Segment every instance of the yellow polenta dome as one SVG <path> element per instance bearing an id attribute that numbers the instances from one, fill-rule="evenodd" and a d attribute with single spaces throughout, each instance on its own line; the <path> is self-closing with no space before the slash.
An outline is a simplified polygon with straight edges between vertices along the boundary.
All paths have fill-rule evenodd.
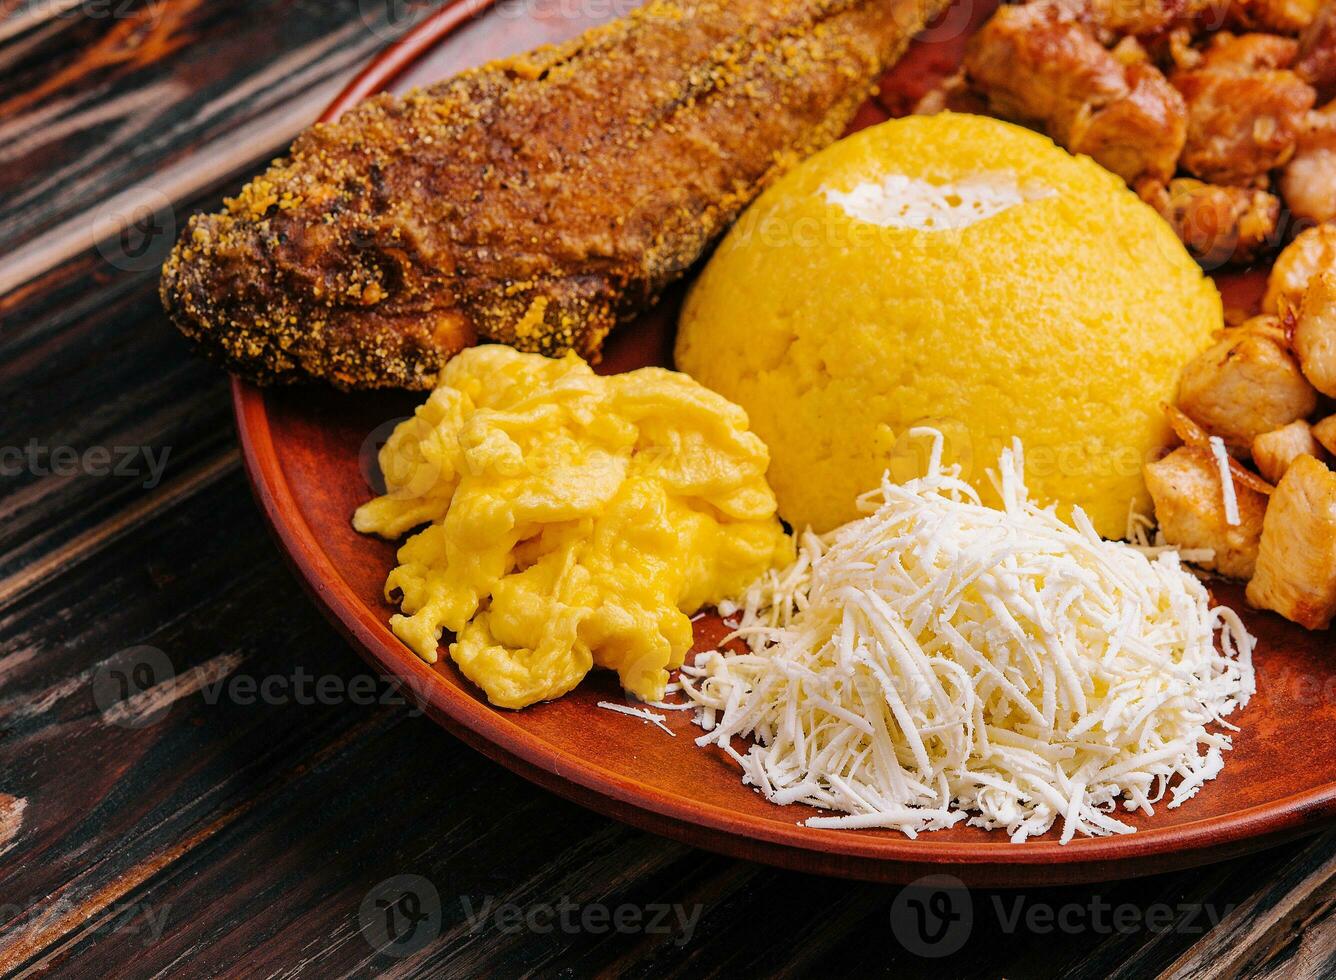
<path id="1" fill-rule="evenodd" d="M 884 470 L 902 480 L 920 473 L 928 444 L 909 430 L 931 424 L 948 433 L 947 454 L 991 503 L 999 500 L 986 469 L 1014 435 L 1024 442 L 1028 485 L 1039 501 L 1082 506 L 1103 536 L 1123 536 L 1130 505 L 1150 510 L 1140 469 L 1169 439 L 1160 403 L 1173 400 L 1180 368 L 1223 325 L 1220 296 L 1163 221 L 1115 176 L 1026 129 L 987 118 L 948 113 L 890 121 L 846 138 L 793 170 L 762 195 L 723 241 L 687 298 L 679 323 L 677 366 L 746 409 L 753 429 L 771 448 L 770 477 L 783 518 L 824 531 L 856 516 L 855 497 L 877 485 Z"/>

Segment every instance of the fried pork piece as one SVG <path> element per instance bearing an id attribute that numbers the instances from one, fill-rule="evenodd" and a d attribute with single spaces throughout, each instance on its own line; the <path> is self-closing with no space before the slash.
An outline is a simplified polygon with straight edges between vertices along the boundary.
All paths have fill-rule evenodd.
<path id="1" fill-rule="evenodd" d="M 1292 464 L 1272 496 L 1266 512 L 1254 575 L 1246 590 L 1248 601 L 1257 607 L 1274 611 L 1311 630 L 1327 629 L 1336 613 L 1336 475 L 1312 456 L 1302 456 Z"/>
<path id="2" fill-rule="evenodd" d="M 1109 49 L 1114 58 L 1121 64 L 1127 67 L 1144 64 L 1153 64 L 1153 59 L 1142 43 L 1135 36 L 1125 36 Z"/>
<path id="3" fill-rule="evenodd" d="M 1055 141 L 1074 152 L 1085 153 L 1132 184 L 1144 179 L 1169 182 L 1186 137 L 1186 114 L 1182 99 L 1154 65 L 1139 63 L 1124 65 L 1066 8 L 1043 3 L 1020 6 L 1003 6 L 970 41 L 963 64 L 971 88 L 986 99 L 991 112 L 1015 121 L 1042 126 Z"/>
<path id="4" fill-rule="evenodd" d="M 1293 154 L 1308 114 L 1317 98 L 1314 89 L 1294 72 L 1275 65 L 1287 63 L 1296 53 L 1292 42 L 1270 36 L 1215 34 L 1198 68 L 1175 71 L 1170 80 L 1186 101 L 1188 113 L 1187 138 L 1180 164 L 1192 174 L 1208 182 L 1248 186 L 1265 182 L 1269 170 L 1285 164 Z"/>
<path id="5" fill-rule="evenodd" d="M 489 65 L 401 98 L 378 97 L 299 137 L 289 154 L 248 185 L 223 213 L 192 218 L 164 269 L 161 297 L 181 330 L 233 370 L 260 383 L 323 378 L 343 387 L 430 387 L 447 357 L 481 336 L 552 355 L 569 349 L 594 358 L 611 327 L 648 307 L 667 284 L 681 276 L 758 193 L 791 164 L 838 138 L 877 76 L 946 0 L 652 0 L 632 14 L 569 42 Z"/>
<path id="6" fill-rule="evenodd" d="M 1276 196 L 1258 189 L 1210 184 L 1191 178 L 1175 178 L 1165 187 L 1157 182 L 1143 182 L 1137 189 L 1140 195 L 1163 216 L 1196 259 L 1209 269 L 1227 262 L 1249 262 L 1270 247 L 1276 236 L 1281 212 L 1281 202 Z"/>
<path id="7" fill-rule="evenodd" d="M 1304 130 L 1300 136 L 1294 156 L 1287 165 L 1280 179 L 1279 186 L 1287 204 L 1295 216 L 1308 222 L 1317 223 L 1336 220 L 1336 100 L 1321 109 L 1309 113 Z"/>
<path id="8" fill-rule="evenodd" d="M 1322 10 L 1301 37 L 1299 58 L 1295 66 L 1296 72 L 1317 89 L 1322 98 L 1336 97 L 1336 2 L 1323 4 Z"/>
<path id="9" fill-rule="evenodd" d="M 1305 377 L 1319 392 L 1336 398 L 1336 270 L 1321 273 L 1311 280 L 1300 304 L 1291 335 L 1290 341 Z"/>
<path id="10" fill-rule="evenodd" d="M 913 109 L 915 115 L 933 115 L 945 111 L 949 111 L 986 116 L 988 112 L 987 102 L 970 88 L 963 69 L 955 72 L 942 81 L 939 85 L 923 95 Z"/>
<path id="11" fill-rule="evenodd" d="M 1221 437 L 1235 455 L 1248 455 L 1255 437 L 1311 415 L 1317 407 L 1317 393 L 1304 376 L 1287 346 L 1285 331 L 1278 317 L 1260 316 L 1223 331 L 1222 338 L 1187 364 L 1182 371 L 1177 406 L 1210 434 Z"/>
<path id="12" fill-rule="evenodd" d="M 1273 484 L 1279 482 L 1292 463 L 1302 454 L 1320 458 L 1325 455 L 1308 423 L 1303 420 L 1296 420 L 1290 424 L 1256 437 L 1252 444 L 1252 456 L 1258 470 L 1265 479 Z"/>
<path id="13" fill-rule="evenodd" d="M 1072 151 L 1086 154 L 1133 184 L 1142 179 L 1160 179 L 1173 171 L 1177 157 L 1187 137 L 1186 107 L 1160 70 L 1151 64 L 1133 64 L 1125 68 L 1127 94 L 1096 111 L 1072 129 L 1070 135 Z"/>
<path id="14" fill-rule="evenodd" d="M 1312 427 L 1312 433 L 1317 442 L 1329 453 L 1336 455 L 1336 416 L 1330 416 L 1317 423 Z M 1315 457 L 1321 458 L 1320 454 L 1314 453 Z"/>
<path id="15" fill-rule="evenodd" d="M 1324 271 L 1336 270 L 1336 224 L 1324 224 L 1307 229 L 1296 237 L 1278 256 L 1269 275 L 1267 291 L 1264 296 L 1262 307 L 1266 313 L 1286 315 L 1297 310 L 1312 278 Z"/>
<path id="16" fill-rule="evenodd" d="M 1292 67 L 1299 53 L 1299 42 L 1294 39 L 1266 33 L 1248 33 L 1237 35 L 1227 32 L 1212 35 L 1196 66 L 1200 69 L 1242 75 L 1259 71 L 1288 69 Z"/>
<path id="17" fill-rule="evenodd" d="M 1201 50 L 1194 46 L 1194 33 L 1189 27 L 1177 27 L 1167 33 L 1162 40 L 1161 45 L 1164 60 L 1172 67 L 1182 70 L 1190 70 L 1199 67 L 1203 58 Z"/>
<path id="18" fill-rule="evenodd" d="M 1232 24 L 1247 30 L 1269 31 L 1284 34 L 1298 34 L 1311 24 L 1323 4 L 1323 0 L 1231 0 L 1229 7 L 1229 19 Z"/>
<path id="19" fill-rule="evenodd" d="M 1154 502 L 1156 517 L 1161 532 L 1170 544 L 1182 550 L 1211 549 L 1215 556 L 1195 563 L 1232 578 L 1247 579 L 1253 575 L 1267 502 L 1266 495 L 1234 480 L 1234 489 L 1239 511 L 1239 524 L 1228 524 L 1219 467 L 1210 451 L 1185 445 L 1143 469 L 1147 487 Z"/>
<path id="20" fill-rule="evenodd" d="M 1052 0 L 1055 4 L 1068 10 L 1102 42 L 1108 44 L 1126 36 L 1139 37 L 1159 35 L 1180 25 L 1194 24 L 1203 19 L 1209 19 L 1213 9 L 1221 4 L 1224 0 Z"/>

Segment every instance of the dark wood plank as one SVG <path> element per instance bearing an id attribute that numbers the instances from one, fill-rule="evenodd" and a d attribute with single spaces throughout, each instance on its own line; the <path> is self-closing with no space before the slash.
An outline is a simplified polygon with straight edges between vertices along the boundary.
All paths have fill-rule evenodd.
<path id="1" fill-rule="evenodd" d="M 1166 970 L 1170 976 L 1185 980 L 1223 975 L 1255 977 L 1279 976 L 1324 978 L 1336 975 L 1336 835 L 1329 835 L 1323 842 L 1287 862 L 1235 907 L 1219 927 L 1180 957 Z"/>
<path id="2" fill-rule="evenodd" d="M 46 298 L 56 309 L 31 309 L 24 327 L 0 334 L 0 444 L 11 448 L 4 462 L 6 491 L 0 501 L 0 601 L 15 599 L 43 574 L 40 563 L 25 579 L 19 573 L 40 560 L 62 564 L 151 518 L 154 498 L 177 494 L 179 487 L 222 465 L 238 466 L 225 379 L 187 353 L 185 343 L 166 325 L 149 275 L 104 291 L 80 276 L 72 280 L 73 304 L 61 306 L 63 291 Z M 74 553 L 67 549 L 80 537 L 84 540 Z M 99 304 L 84 301 L 89 295 L 102 297 Z"/>
<path id="3" fill-rule="evenodd" d="M 223 179 L 234 181 L 283 149 L 337 93 L 357 65 L 433 9 L 440 0 L 400 3 L 383 0 L 337 0 L 314 4 L 291 0 L 244 0 L 226 5 L 192 0 L 87 0 L 0 43 L 0 252 L 9 254 L 0 272 L 0 295 L 153 213 L 172 232 L 185 218 L 173 207 Z"/>

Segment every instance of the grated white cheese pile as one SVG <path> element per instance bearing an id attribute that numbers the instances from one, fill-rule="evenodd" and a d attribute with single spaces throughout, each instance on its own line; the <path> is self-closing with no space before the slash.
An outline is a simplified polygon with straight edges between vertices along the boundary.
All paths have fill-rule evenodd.
<path id="1" fill-rule="evenodd" d="M 740 763 L 744 780 L 777 804 L 801 802 L 847 814 L 808 819 L 809 827 L 892 828 L 909 835 L 959 824 L 1006 829 L 1016 843 L 1046 832 L 1061 819 L 1061 840 L 1133 831 L 1115 815 L 1119 806 L 1148 813 L 1168 794 L 1175 808 L 1221 771 L 1230 737 L 1213 728 L 1253 694 L 1252 638 L 1233 611 L 1209 607 L 1207 593 L 1172 551 L 1103 541 L 1079 510 L 1071 527 L 1027 499 L 1020 445 L 1002 453 L 999 469 L 1005 510 L 986 508 L 954 468 L 941 467 L 942 436 L 933 429 L 915 429 L 911 435 L 935 439 L 927 476 L 901 486 L 887 482 L 859 502 L 868 515 L 824 536 L 804 534 L 797 563 L 754 586 L 746 596 L 737 632 L 750 649 L 746 654 L 707 653 L 682 670 L 683 692 L 698 706 L 699 744 L 717 744 Z M 733 738 L 753 739 L 745 756 L 731 745 Z"/>

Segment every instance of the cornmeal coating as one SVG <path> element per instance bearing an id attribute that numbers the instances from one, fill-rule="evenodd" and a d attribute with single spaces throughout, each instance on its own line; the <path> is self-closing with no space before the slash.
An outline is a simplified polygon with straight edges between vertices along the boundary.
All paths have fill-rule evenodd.
<path id="1" fill-rule="evenodd" d="M 218 213 L 192 217 L 164 268 L 160 294 L 175 323 L 205 352 L 247 379 L 266 384 L 322 378 L 342 388 L 430 388 L 448 357 L 482 337 L 553 356 L 570 350 L 595 359 L 609 330 L 653 305 L 663 288 L 686 272 L 760 191 L 794 163 L 838 138 L 882 71 L 947 0 L 653 0 L 632 14 L 567 42 L 485 66 L 405 96 L 372 98 L 333 123 L 315 126 Z"/>

